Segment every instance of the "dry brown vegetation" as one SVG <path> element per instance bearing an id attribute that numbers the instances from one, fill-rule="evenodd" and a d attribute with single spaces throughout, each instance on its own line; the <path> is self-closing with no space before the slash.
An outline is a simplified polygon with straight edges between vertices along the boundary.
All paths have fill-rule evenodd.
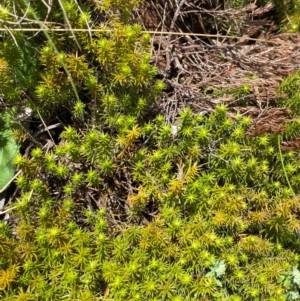
<path id="1" fill-rule="evenodd" d="M 158 68 L 160 76 L 165 80 L 167 87 L 161 100 L 159 106 L 165 116 L 166 120 L 172 123 L 176 122 L 176 117 L 183 107 L 190 106 L 195 110 L 203 113 L 212 111 L 217 104 L 223 103 L 229 106 L 232 112 L 238 111 L 243 114 L 249 114 L 253 119 L 253 124 L 248 131 L 248 135 L 255 135 L 266 132 L 276 133 L 284 130 L 286 122 L 292 120 L 289 109 L 277 106 L 277 100 L 284 96 L 277 93 L 279 85 L 285 77 L 295 72 L 300 66 L 299 46 L 300 38 L 298 34 L 279 33 L 279 29 L 274 20 L 274 6 L 270 3 L 262 7 L 252 3 L 240 9 L 226 8 L 225 4 L 217 1 L 171 1 L 151 0 L 145 2 L 141 8 L 135 11 L 135 17 L 134 22 L 142 23 L 145 30 L 158 31 L 152 38 L 152 48 L 153 62 Z M 171 34 L 160 34 L 161 30 Z"/>

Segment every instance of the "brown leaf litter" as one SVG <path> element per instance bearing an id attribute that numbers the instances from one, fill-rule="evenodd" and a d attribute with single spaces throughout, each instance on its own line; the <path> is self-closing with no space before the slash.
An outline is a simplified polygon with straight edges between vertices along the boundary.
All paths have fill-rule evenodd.
<path id="1" fill-rule="evenodd" d="M 161 77 L 167 85 L 163 98 L 159 102 L 160 109 L 168 122 L 174 123 L 180 112 L 184 107 L 189 106 L 200 113 L 213 111 L 217 104 L 226 104 L 232 112 L 238 112 L 252 117 L 253 122 L 246 135 L 253 136 L 265 133 L 279 133 L 284 131 L 287 123 L 293 121 L 291 111 L 287 108 L 275 106 L 285 95 L 279 95 L 277 91 L 282 80 L 299 69 L 300 65 L 300 36 L 296 34 L 280 33 L 272 18 L 273 5 L 269 3 L 263 7 L 258 7 L 255 3 L 241 9 L 221 9 L 223 5 L 216 7 L 212 6 L 212 1 L 191 1 L 183 0 L 179 2 L 173 0 L 166 2 L 159 0 L 149 0 L 136 12 L 135 21 L 143 23 L 144 29 L 150 30 L 179 32 L 178 36 L 157 34 L 152 38 L 153 62 L 158 68 Z M 299 140 L 283 142 L 283 148 L 299 147 Z M 189 32 L 206 35 L 201 37 L 186 35 L 182 32 Z M 229 33 L 233 31 L 234 35 L 228 38 Z"/>

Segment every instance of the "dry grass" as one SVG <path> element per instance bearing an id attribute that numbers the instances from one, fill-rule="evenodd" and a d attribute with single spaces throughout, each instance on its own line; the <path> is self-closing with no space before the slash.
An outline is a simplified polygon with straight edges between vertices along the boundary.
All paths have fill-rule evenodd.
<path id="1" fill-rule="evenodd" d="M 285 95 L 278 95 L 278 86 L 284 78 L 293 73 L 300 67 L 300 37 L 296 34 L 280 34 L 272 19 L 273 7 L 271 3 L 262 8 L 252 4 L 239 10 L 229 9 L 222 10 L 218 7 L 214 7 L 211 1 L 199 1 L 193 4 L 186 0 L 165 2 L 158 0 L 150 0 L 145 2 L 144 6 L 135 12 L 135 21 L 142 22 L 145 30 L 170 31 L 185 32 L 189 30 L 195 33 L 209 34 L 206 38 L 187 36 L 183 34 L 175 37 L 157 34 L 152 38 L 153 62 L 158 68 L 160 75 L 166 82 L 167 88 L 163 97 L 159 103 L 160 108 L 168 122 L 174 123 L 180 111 L 186 106 L 190 106 L 199 112 L 210 112 L 220 103 L 227 104 L 231 112 L 238 112 L 249 115 L 253 118 L 253 123 L 247 134 L 254 135 L 265 133 L 276 133 L 284 131 L 286 123 L 292 120 L 289 109 L 277 107 L 277 100 Z M 223 37 L 232 34 L 231 38 Z"/>

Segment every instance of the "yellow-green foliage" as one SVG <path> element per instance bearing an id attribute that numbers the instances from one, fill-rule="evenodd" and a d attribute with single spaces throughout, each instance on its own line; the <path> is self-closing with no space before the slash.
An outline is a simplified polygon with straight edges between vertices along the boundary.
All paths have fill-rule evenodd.
<path id="1" fill-rule="evenodd" d="M 66 17 L 73 26 L 85 28 L 89 24 L 109 31 L 94 33 L 90 36 L 88 32 L 76 33 L 76 41 L 71 33 L 50 33 L 51 41 L 39 35 L 31 39 L 24 33 L 16 34 L 15 41 L 7 32 L 0 46 L 0 92 L 7 104 L 31 107 L 36 115 L 40 114 L 49 121 L 63 108 L 70 112 L 58 145 L 53 149 L 34 147 L 28 157 L 17 156 L 14 161 L 22 172 L 16 180 L 20 195 L 10 213 L 15 219 L 17 225 L 11 228 L 2 222 L 0 229 L 0 300 L 124 300 L 254 300 L 297 300 L 300 281 L 298 266 L 300 241 L 297 232 L 300 226 L 298 217 L 300 184 L 299 172 L 300 160 L 296 151 L 278 153 L 278 137 L 268 135 L 252 138 L 245 138 L 245 132 L 252 122 L 249 117 L 237 114 L 234 119 L 228 118 L 226 106 L 219 105 L 211 115 L 197 114 L 187 107 L 181 112 L 176 125 L 167 124 L 162 115 L 156 115 L 148 109 L 164 87 L 162 82 L 153 80 L 156 70 L 150 63 L 149 34 L 142 34 L 140 25 L 123 23 L 136 1 L 118 1 L 123 10 L 109 9 L 110 1 L 104 1 L 101 8 L 98 1 L 90 1 L 79 11 L 74 1 L 56 1 L 49 19 L 59 22 Z M 45 16 L 42 3 L 34 2 L 32 16 Z M 95 210 L 90 204 L 93 198 L 102 209 Z M 6 8 L 9 12 L 13 9 L 7 0 Z"/>
<path id="2" fill-rule="evenodd" d="M 40 201 L 34 195 L 24 194 L 17 204 L 17 212 L 20 216 L 20 220 L 16 229 L 17 239 L 11 236 L 7 227 L 2 223 L 0 232 L 1 242 L 0 253 L 1 257 L 0 274 L 0 292 L 1 300 L 95 300 L 95 296 L 99 296 L 105 287 L 102 278 L 101 263 L 106 254 L 107 241 L 105 213 L 102 209 L 97 212 L 97 221 L 93 225 L 93 231 L 88 231 L 78 228 L 72 217 L 75 205 L 72 199 L 65 199 L 59 208 L 55 209 L 58 201 L 53 199 L 44 200 L 40 203 L 36 218 L 36 222 L 32 221 L 33 217 L 31 207 Z M 91 213 L 87 212 L 87 220 L 92 219 Z"/>
<path id="3" fill-rule="evenodd" d="M 41 149 L 33 149 L 31 160 L 17 157 L 15 161 L 24 172 L 17 180 L 17 185 L 22 188 L 23 195 L 15 205 L 19 222 L 16 229 L 17 237 L 13 238 L 6 227 L 2 226 L 2 299 L 17 298 L 21 293 L 40 300 L 59 300 L 66 296 L 68 300 L 90 300 L 102 294 L 108 285 L 110 292 L 106 300 L 187 300 L 205 299 L 210 300 L 256 300 L 262 296 L 269 300 L 295 300 L 285 294 L 295 295 L 297 288 L 297 273 L 299 241 L 295 232 L 299 226 L 297 215 L 299 199 L 294 193 L 299 194 L 299 160 L 293 152 L 284 154 L 285 167 L 293 189 L 289 189 L 282 171 L 281 162 L 272 137 L 265 136 L 245 140 L 243 132 L 250 122 L 249 118 L 240 116 L 233 122 L 226 117 L 226 107 L 218 106 L 215 114 L 206 117 L 193 114 L 188 108 L 181 113 L 176 136 L 159 116 L 153 122 L 131 128 L 120 135 L 109 135 L 95 129 L 81 134 L 73 127 L 67 127 L 61 136 L 64 141 L 56 148 L 55 153 L 41 157 Z M 80 196 L 87 186 L 96 188 L 103 192 L 100 198 L 105 198 L 110 189 L 109 184 L 120 170 L 126 171 L 132 182 L 132 192 L 127 190 L 128 222 L 120 224 L 121 229 L 112 227 L 109 235 L 105 210 L 96 211 L 84 210 L 85 218 L 80 222 L 81 230 L 74 219 Z M 145 225 L 134 222 L 151 200 L 157 204 L 159 211 L 157 218 Z M 52 182 L 66 184 L 61 187 L 59 199 L 50 193 Z M 139 143 L 143 134 L 151 125 L 153 134 L 148 143 Z M 41 181 L 41 175 L 47 175 L 51 180 Z M 90 298 L 82 297 L 83 290 Z M 89 168 L 82 168 L 80 164 L 86 164 Z M 80 140 L 82 147 L 76 147 Z"/>
<path id="4" fill-rule="evenodd" d="M 295 33 L 299 32 L 300 10 L 300 1 L 298 0 L 273 0 L 274 5 L 275 3 L 277 18 L 280 23 L 281 21 L 281 26 L 282 30 L 290 32 L 295 32 Z"/>

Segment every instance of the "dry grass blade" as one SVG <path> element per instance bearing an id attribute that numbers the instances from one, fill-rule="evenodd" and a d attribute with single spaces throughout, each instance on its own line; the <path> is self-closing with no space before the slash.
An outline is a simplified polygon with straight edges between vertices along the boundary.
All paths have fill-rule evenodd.
<path id="1" fill-rule="evenodd" d="M 77 40 L 76 36 L 72 28 L 71 24 L 69 20 L 63 4 L 60 0 L 58 0 L 60 6 L 62 10 L 66 24 L 65 27 L 67 24 L 67 26 L 71 32 L 74 39 L 79 49 L 81 49 L 80 45 Z"/>

